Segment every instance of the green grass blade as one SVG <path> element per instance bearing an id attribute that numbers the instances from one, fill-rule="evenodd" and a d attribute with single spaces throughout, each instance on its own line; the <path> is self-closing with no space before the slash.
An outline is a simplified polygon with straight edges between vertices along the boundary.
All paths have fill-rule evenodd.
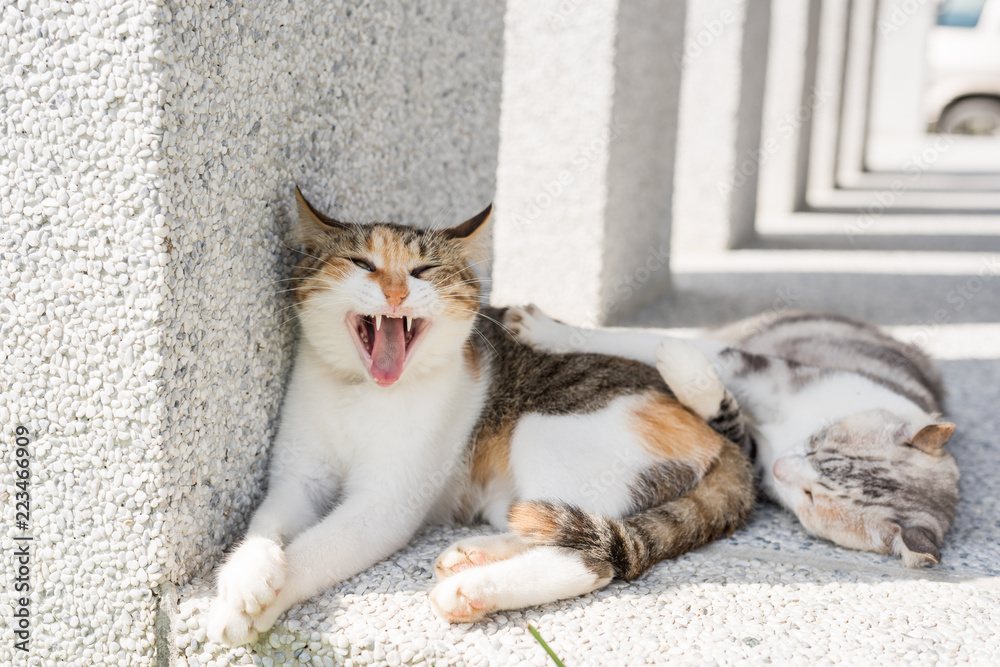
<path id="1" fill-rule="evenodd" d="M 560 660 L 534 627 L 529 624 L 528 627 L 529 631 L 532 635 L 548 654 L 554 662 L 557 667 L 565 667 L 564 663 Z"/>

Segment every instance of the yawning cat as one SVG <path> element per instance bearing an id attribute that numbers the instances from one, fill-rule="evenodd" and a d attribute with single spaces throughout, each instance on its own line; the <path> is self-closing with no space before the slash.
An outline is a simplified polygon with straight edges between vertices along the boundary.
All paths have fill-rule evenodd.
<path id="1" fill-rule="evenodd" d="M 956 425 L 940 420 L 943 390 L 937 370 L 921 351 L 889 337 L 874 327 L 839 316 L 794 312 L 751 318 L 705 334 L 709 339 L 680 340 L 653 331 L 576 329 L 550 319 L 534 306 L 507 312 L 507 324 L 523 341 L 549 351 L 568 350 L 621 355 L 676 373 L 681 364 L 703 365 L 710 360 L 712 370 L 685 387 L 664 376 L 681 401 L 691 404 L 699 394 L 715 401 L 711 387 L 720 379 L 735 396 L 742 411 L 722 411 L 720 430 L 743 417 L 756 444 L 755 461 L 764 493 L 796 514 L 807 530 L 846 547 L 899 555 L 910 568 L 940 561 L 939 548 L 957 507 L 959 471 L 953 456 L 944 448 Z"/>
<path id="2" fill-rule="evenodd" d="M 363 570 L 406 544 L 423 523 L 485 520 L 507 533 L 458 542 L 438 558 L 432 606 L 449 621 L 473 621 L 492 611 L 529 606 L 587 593 L 617 577 L 634 579 L 660 559 L 676 556 L 730 532 L 744 522 L 754 503 L 752 470 L 744 453 L 676 401 L 657 371 L 638 362 L 592 354 L 555 355 L 521 345 L 499 326 L 500 311 L 479 310 L 480 285 L 472 269 L 491 207 L 457 227 L 434 232 L 391 224 L 347 225 L 319 213 L 295 190 L 304 256 L 294 274 L 293 291 L 302 333 L 272 455 L 267 495 L 252 519 L 247 536 L 221 568 L 209 620 L 210 636 L 233 645 L 252 641 L 287 608 Z M 703 418 L 719 406 L 695 406 Z"/>

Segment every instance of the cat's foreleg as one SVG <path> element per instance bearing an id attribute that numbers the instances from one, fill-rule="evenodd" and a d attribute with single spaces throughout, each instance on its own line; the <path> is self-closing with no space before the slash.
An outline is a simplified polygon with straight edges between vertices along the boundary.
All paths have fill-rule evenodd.
<path id="1" fill-rule="evenodd" d="M 345 483 L 346 494 L 342 502 L 328 516 L 293 539 L 285 549 L 286 571 L 284 584 L 273 603 L 266 607 L 255 620 L 253 627 L 258 633 L 269 629 L 286 609 L 332 585 L 357 574 L 401 548 L 410 540 L 425 519 L 438 495 L 438 487 L 428 489 L 426 480 L 431 479 L 435 471 L 427 466 L 425 461 L 408 460 L 392 462 L 392 469 L 373 475 L 361 474 Z M 400 469 L 408 471 L 405 477 L 398 473 Z"/>
<path id="2" fill-rule="evenodd" d="M 612 568 L 606 563 L 587 564 L 581 552 L 560 547 L 538 546 L 511 558 L 483 566 L 466 569 L 440 582 L 431 593 L 432 606 L 439 616 L 453 623 L 474 622 L 494 611 L 534 606 L 589 593 L 608 584 L 613 577 Z"/>
<path id="3" fill-rule="evenodd" d="M 217 576 L 217 597 L 213 600 L 208 621 L 208 634 L 215 641 L 236 645 L 254 641 L 257 633 L 253 628 L 254 621 L 266 607 L 274 602 L 285 581 L 286 565 L 283 543 L 317 519 L 317 509 L 308 496 L 301 480 L 272 478 L 268 494 L 254 515 L 245 537 L 226 559 Z"/>

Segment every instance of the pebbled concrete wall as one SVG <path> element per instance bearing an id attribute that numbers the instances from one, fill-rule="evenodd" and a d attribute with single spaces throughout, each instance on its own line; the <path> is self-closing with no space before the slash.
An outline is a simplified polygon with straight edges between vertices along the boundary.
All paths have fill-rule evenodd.
<path id="1" fill-rule="evenodd" d="M 481 209 L 493 195 L 497 156 L 503 7 L 439 0 L 402 8 L 391 2 L 248 2 L 91 0 L 72 3 L 22 0 L 0 9 L 0 155 L 0 291 L 0 369 L 0 432 L 6 453 L 18 424 L 30 431 L 32 513 L 29 528 L 15 525 L 16 462 L 7 455 L 0 464 L 4 554 L 13 552 L 15 536 L 32 536 L 29 657 L 15 651 L 12 619 L 17 602 L 7 581 L 0 589 L 0 664 L 154 664 L 157 595 L 163 585 L 206 573 L 242 527 L 259 495 L 295 334 L 286 298 L 279 293 L 291 252 L 283 244 L 291 183 L 298 182 L 314 201 L 349 219 L 392 219 L 415 224 L 453 224 Z"/>

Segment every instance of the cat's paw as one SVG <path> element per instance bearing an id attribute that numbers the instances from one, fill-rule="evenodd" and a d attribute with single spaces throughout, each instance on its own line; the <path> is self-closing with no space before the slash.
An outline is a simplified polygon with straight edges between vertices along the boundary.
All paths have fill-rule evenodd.
<path id="1" fill-rule="evenodd" d="M 251 644 L 257 640 L 259 633 L 253 626 L 255 619 L 248 614 L 232 607 L 224 600 L 216 597 L 212 602 L 208 615 L 207 624 L 207 636 L 212 642 L 230 646 L 239 646 Z"/>
<path id="2" fill-rule="evenodd" d="M 242 543 L 222 567 L 218 577 L 218 597 L 214 600 L 209 614 L 208 635 L 214 641 L 234 646 L 250 643 L 256 640 L 258 632 L 254 627 L 255 622 L 268 607 L 273 605 L 284 583 L 286 570 L 284 554 L 280 545 L 270 539 L 262 537 L 251 537 Z"/>
<path id="3" fill-rule="evenodd" d="M 219 598 L 227 603 L 230 607 L 254 617 L 258 616 L 264 608 L 274 602 L 284 582 L 286 569 L 284 553 L 280 545 L 273 540 L 263 537 L 251 537 L 243 542 L 227 561 L 221 570 L 218 579 Z"/>
<path id="4" fill-rule="evenodd" d="M 485 552 L 472 548 L 462 548 L 459 543 L 446 550 L 437 560 L 434 567 L 436 578 L 440 581 L 471 567 L 481 566 L 494 562 Z"/>
<path id="5" fill-rule="evenodd" d="M 483 592 L 478 589 L 476 579 L 474 570 L 458 574 L 438 584 L 430 593 L 430 600 L 435 613 L 442 618 L 452 623 L 472 623 L 481 619 L 487 614 L 494 610 L 488 603 Z"/>
<path id="6" fill-rule="evenodd" d="M 709 358 L 701 351 L 688 342 L 678 338 L 666 338 L 656 347 L 656 366 L 662 377 L 681 403 L 704 419 L 708 419 L 716 415 L 725 396 L 726 390 Z"/>
<path id="7" fill-rule="evenodd" d="M 259 633 L 264 633 L 273 627 L 279 616 L 299 600 L 296 596 L 293 586 L 286 583 L 286 587 L 278 595 L 275 601 L 263 609 L 253 622 L 253 629 Z"/>
<path id="8" fill-rule="evenodd" d="M 470 538 L 455 543 L 440 555 L 435 564 L 435 576 L 440 581 L 469 568 L 481 566 L 507 559 L 524 551 L 529 545 L 519 538 L 513 535 L 489 535 Z"/>
<path id="9" fill-rule="evenodd" d="M 569 327 L 545 315 L 538 306 L 532 304 L 521 307 L 512 307 L 508 309 L 504 317 L 504 326 L 521 342 L 536 348 L 552 351 L 560 351 L 567 346 L 568 332 Z"/>

